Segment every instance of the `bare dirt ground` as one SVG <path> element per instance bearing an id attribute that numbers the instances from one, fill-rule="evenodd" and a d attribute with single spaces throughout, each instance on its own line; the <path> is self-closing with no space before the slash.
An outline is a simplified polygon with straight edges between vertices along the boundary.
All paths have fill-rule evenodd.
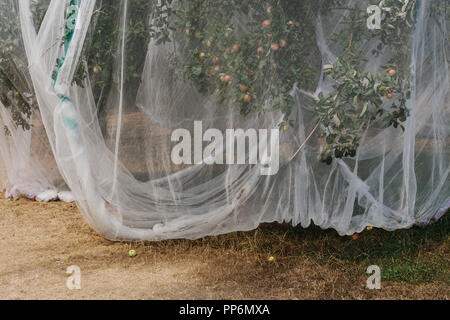
<path id="1" fill-rule="evenodd" d="M 365 299 L 369 298 L 380 299 L 447 299 L 449 295 L 449 282 L 433 280 L 416 284 L 410 284 L 403 281 L 384 281 L 382 290 L 367 290 L 365 269 L 362 265 L 343 264 L 330 258 L 324 262 L 300 247 L 294 247 L 293 239 L 278 231 L 281 226 L 271 226 L 248 233 L 239 233 L 193 241 L 169 241 L 158 243 L 116 243 L 105 240 L 91 229 L 84 221 L 75 205 L 63 203 L 39 203 L 26 200 L 12 201 L 0 199 L 0 299 Z M 72 291 L 66 287 L 66 267 L 77 264 L 81 269 L 81 289 Z M 448 258 L 448 243 L 432 249 Z M 325 251 L 325 241 L 323 237 L 315 240 L 314 248 Z M 267 241 L 277 241 L 276 246 L 264 240 L 274 227 L 278 236 Z M 138 255 L 131 259 L 128 254 L 130 249 L 136 249 Z M 269 256 L 274 256 L 276 261 L 269 261 Z"/>

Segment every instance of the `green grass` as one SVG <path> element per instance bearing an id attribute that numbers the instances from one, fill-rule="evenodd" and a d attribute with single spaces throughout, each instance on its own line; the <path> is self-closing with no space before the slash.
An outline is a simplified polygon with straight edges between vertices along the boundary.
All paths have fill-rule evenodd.
<path id="1" fill-rule="evenodd" d="M 365 268 L 370 265 L 377 265 L 381 267 L 383 280 L 404 281 L 413 284 L 436 281 L 445 281 L 449 284 L 450 276 L 449 215 L 447 214 L 438 222 L 425 228 L 414 227 L 410 229 L 391 232 L 375 229 L 363 232 L 358 240 L 354 240 L 349 237 L 340 237 L 332 231 L 327 231 L 321 235 L 325 231 L 312 228 L 304 231 L 305 234 L 298 230 L 291 231 L 300 234 L 297 240 L 308 239 L 313 250 L 315 242 L 319 242 L 322 246 L 315 249 L 326 249 L 326 254 L 312 250 L 312 255 L 324 263 L 333 261 L 342 267 L 352 269 L 352 265 L 356 267 Z"/>
<path id="2" fill-rule="evenodd" d="M 371 265 L 377 265 L 381 268 L 383 281 L 399 281 L 414 284 L 428 283 L 436 281 L 450 284 L 450 259 L 449 214 L 445 214 L 441 220 L 424 228 L 415 227 L 408 229 L 391 232 L 378 229 L 364 231 L 358 240 L 354 240 L 350 237 L 342 237 L 332 230 L 323 230 L 317 227 L 312 227 L 305 229 L 288 225 L 270 224 L 262 226 L 255 231 L 247 232 L 239 232 L 222 236 L 205 238 L 185 244 L 189 246 L 195 246 L 199 245 L 244 252 L 259 256 L 266 261 L 268 256 L 275 256 L 279 265 L 288 267 L 300 259 L 307 258 L 321 264 L 326 264 L 339 270 L 354 274 L 364 274 L 367 267 Z"/>

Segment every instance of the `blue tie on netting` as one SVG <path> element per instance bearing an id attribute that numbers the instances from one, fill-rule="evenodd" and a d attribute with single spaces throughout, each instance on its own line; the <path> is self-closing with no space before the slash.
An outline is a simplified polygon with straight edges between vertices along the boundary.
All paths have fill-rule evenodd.
<path id="1" fill-rule="evenodd" d="M 56 94 L 55 86 L 59 73 L 59 72 L 65 61 L 73 36 L 75 28 L 71 27 L 66 24 L 65 27 L 64 48 L 64 52 L 62 57 L 58 64 L 55 74 L 55 76 L 53 84 L 53 89 Z M 78 15 L 78 11 L 81 1 L 82 0 L 71 0 L 70 3 L 70 8 L 76 7 L 78 9 L 73 11 L 72 11 L 68 17 L 67 18 L 75 19 L 75 23 L 76 23 L 76 19 Z M 62 96 L 61 99 L 64 100 L 70 100 L 67 96 Z"/>
<path id="2" fill-rule="evenodd" d="M 53 91 L 60 97 L 62 102 L 68 101 L 67 102 L 71 103 L 70 98 L 64 94 L 58 93 L 55 88 L 56 82 L 58 78 L 59 72 L 61 68 L 64 64 L 74 33 L 75 28 L 74 26 L 70 26 L 66 23 L 65 27 L 64 48 L 64 52 L 62 57 L 58 64 L 55 74 L 53 85 Z M 76 21 L 78 14 L 78 10 L 80 6 L 81 0 L 71 0 L 70 3 L 69 8 L 77 8 L 68 14 L 67 20 L 73 19 L 76 25 Z M 66 127 L 70 128 L 73 131 L 78 131 L 78 124 L 77 120 L 71 117 L 67 117 L 63 114 L 61 115 L 62 120 Z"/>

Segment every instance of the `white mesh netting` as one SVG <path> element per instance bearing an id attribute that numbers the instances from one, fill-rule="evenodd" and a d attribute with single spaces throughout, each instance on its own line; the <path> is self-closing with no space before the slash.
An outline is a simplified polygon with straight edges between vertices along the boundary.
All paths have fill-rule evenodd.
<path id="1" fill-rule="evenodd" d="M 450 129 L 447 1 L 360 1 L 348 0 L 315 2 L 298 0 L 264 1 L 136 1 L 54 0 L 50 1 L 2 0 L 0 37 L 2 42 L 0 120 L 5 130 L 0 131 L 1 177 L 9 197 L 20 194 L 33 198 L 45 191 L 70 189 L 87 222 L 99 233 L 111 240 L 155 240 L 199 237 L 255 228 L 263 222 L 288 222 L 306 227 L 313 223 L 323 228 L 335 228 L 341 235 L 359 232 L 368 225 L 391 230 L 427 223 L 440 217 L 450 206 Z M 347 125 L 335 115 L 334 123 L 318 122 L 317 101 L 346 88 L 336 89 L 337 81 L 323 72 L 342 57 L 352 62 L 349 52 L 358 52 L 361 72 L 371 72 L 377 84 L 376 72 L 385 73 L 384 66 L 403 63 L 403 72 L 391 76 L 401 88 L 410 79 L 401 126 L 384 126 L 381 115 L 362 128 L 356 151 L 332 150 L 337 157 L 326 154 L 327 137 L 333 137 L 331 125 Z M 274 175 L 261 175 L 263 164 L 208 164 L 203 161 L 180 165 L 172 162 L 172 132 L 182 128 L 197 134 L 194 121 L 201 121 L 203 132 L 211 127 L 225 133 L 230 128 L 282 129 L 279 138 L 279 170 Z M 375 2 L 382 7 L 381 31 L 377 35 L 351 13 L 359 8 L 365 9 Z M 354 93 L 355 124 L 373 106 L 366 102 L 384 89 L 370 89 L 366 85 L 368 93 Z M 393 99 L 389 94 L 376 100 L 385 115 L 389 115 Z M 355 31 L 346 39 L 348 47 L 338 45 L 349 28 L 348 19 L 353 19 Z M 25 109 L 30 108 L 25 120 L 31 127 L 19 125 Z M 393 21 L 389 21 L 393 7 L 400 10 Z M 260 146 L 248 143 L 249 155 Z M 356 77 L 356 73 L 346 72 L 341 77 Z M 367 29 L 358 34 L 358 22 Z M 408 57 L 399 62 L 390 61 L 396 57 Z M 393 39 L 383 39 L 391 31 Z M 336 99 L 350 99 L 343 94 Z"/>

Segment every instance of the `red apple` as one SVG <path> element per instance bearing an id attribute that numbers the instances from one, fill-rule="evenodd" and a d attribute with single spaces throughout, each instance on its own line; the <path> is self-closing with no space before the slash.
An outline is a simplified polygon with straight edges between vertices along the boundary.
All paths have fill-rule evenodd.
<path id="1" fill-rule="evenodd" d="M 229 82 L 231 79 L 231 77 L 229 75 L 225 75 L 221 77 L 220 80 L 225 83 Z"/>
<path id="2" fill-rule="evenodd" d="M 269 20 L 264 20 L 262 24 L 263 27 L 266 28 L 270 26 L 271 25 L 271 21 Z"/>
<path id="3" fill-rule="evenodd" d="M 277 43 L 273 43 L 272 45 L 271 43 L 271 49 L 274 51 L 278 51 L 279 49 L 279 45 Z"/>

